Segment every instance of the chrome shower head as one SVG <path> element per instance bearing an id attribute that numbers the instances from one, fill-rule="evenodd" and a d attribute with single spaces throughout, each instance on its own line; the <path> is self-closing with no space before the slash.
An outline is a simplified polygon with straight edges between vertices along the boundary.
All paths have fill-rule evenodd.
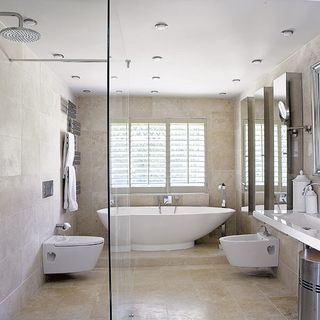
<path id="1" fill-rule="evenodd" d="M 39 40 L 41 36 L 40 33 L 34 30 L 27 28 L 26 29 L 23 25 L 23 18 L 20 14 L 13 12 L 0 12 L 0 16 L 13 16 L 18 18 L 19 22 L 19 26 L 17 27 L 11 27 L 5 28 L 0 31 L 0 35 L 2 35 L 5 39 L 17 42 L 27 43 L 37 41 Z"/>
<path id="2" fill-rule="evenodd" d="M 32 42 L 38 41 L 39 40 L 41 36 L 38 32 L 28 28 L 20 27 L 11 27 L 0 30 L 0 33 L 5 39 L 17 42 L 27 43 Z"/>

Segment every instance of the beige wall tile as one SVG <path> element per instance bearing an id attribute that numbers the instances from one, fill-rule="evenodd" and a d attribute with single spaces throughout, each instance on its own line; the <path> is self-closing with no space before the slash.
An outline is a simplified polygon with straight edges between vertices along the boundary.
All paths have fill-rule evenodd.
<path id="1" fill-rule="evenodd" d="M 10 63 L 1 51 L 0 56 L 0 73 L 6 76 L 0 78 L 0 224 L 0 319 L 11 319 L 11 314 L 26 303 L 31 294 L 35 293 L 43 282 L 41 251 L 41 243 L 54 233 L 54 227 L 56 223 L 70 218 L 65 216 L 61 206 L 61 141 L 60 132 L 66 130 L 67 124 L 66 115 L 60 111 L 60 95 L 72 100 L 72 95 L 47 66 L 35 63 Z M 17 57 L 24 55 L 34 56 L 29 49 L 20 44 L 13 44 L 0 40 L 1 46 L 9 55 Z M 41 184 L 44 179 L 53 179 L 55 196 L 47 199 L 41 199 Z"/>
<path id="2" fill-rule="evenodd" d="M 16 176 L 21 175 L 21 142 L 20 138 L 15 138 L 7 136 L 0 136 L 0 176 L 4 177 L 5 176 Z"/>

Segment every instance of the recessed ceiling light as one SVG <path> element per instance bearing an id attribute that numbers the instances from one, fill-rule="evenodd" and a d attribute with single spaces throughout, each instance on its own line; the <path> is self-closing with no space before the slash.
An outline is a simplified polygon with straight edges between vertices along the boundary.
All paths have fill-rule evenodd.
<path id="1" fill-rule="evenodd" d="M 158 22 L 160 23 L 155 24 L 155 27 L 156 29 L 161 31 L 166 29 L 168 26 L 169 25 L 163 22 Z"/>
<path id="2" fill-rule="evenodd" d="M 116 76 L 111 76 L 111 79 L 118 79 L 118 77 Z"/>
<path id="3" fill-rule="evenodd" d="M 54 59 L 63 59 L 64 57 L 64 55 L 59 53 L 53 53 L 52 55 Z"/>
<path id="4" fill-rule="evenodd" d="M 219 95 L 227 95 L 227 93 L 225 92 L 220 92 Z"/>
<path id="5" fill-rule="evenodd" d="M 232 82 L 236 82 L 234 83 L 239 82 L 242 81 L 238 78 L 236 78 L 232 80 Z"/>
<path id="6" fill-rule="evenodd" d="M 252 59 L 252 64 L 261 64 L 262 63 L 262 59 L 254 59 L 253 61 Z"/>
<path id="7" fill-rule="evenodd" d="M 71 77 L 72 79 L 76 79 L 79 80 L 80 78 L 80 76 L 76 75 L 72 75 Z"/>
<path id="8" fill-rule="evenodd" d="M 152 80 L 160 80 L 160 76 L 154 76 L 153 75 Z"/>
<path id="9" fill-rule="evenodd" d="M 84 88 L 83 93 L 91 93 L 91 90 L 87 89 L 85 89 Z"/>
<path id="10" fill-rule="evenodd" d="M 283 36 L 288 37 L 292 36 L 294 34 L 294 30 L 290 29 L 285 29 L 287 30 L 282 30 L 281 33 Z"/>
<path id="11" fill-rule="evenodd" d="M 116 90 L 116 93 L 119 94 L 123 93 L 123 91 L 121 90 Z"/>
<path id="12" fill-rule="evenodd" d="M 26 18 L 23 20 L 23 24 L 27 26 L 35 26 L 39 23 L 35 20 L 30 18 Z"/>
<path id="13" fill-rule="evenodd" d="M 154 56 L 151 58 L 155 61 L 159 61 L 163 59 L 163 57 L 159 56 Z"/>

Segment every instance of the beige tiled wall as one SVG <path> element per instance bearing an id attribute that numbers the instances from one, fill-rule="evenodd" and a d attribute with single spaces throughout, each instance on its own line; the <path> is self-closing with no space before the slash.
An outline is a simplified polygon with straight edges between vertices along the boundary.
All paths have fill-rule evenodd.
<path id="1" fill-rule="evenodd" d="M 261 87 L 266 86 L 272 86 L 274 80 L 282 74 L 286 72 L 297 72 L 302 73 L 303 91 L 303 121 L 304 125 L 310 125 L 312 122 L 311 109 L 312 111 L 312 99 L 311 90 L 312 92 L 311 72 L 310 67 L 314 64 L 320 61 L 320 36 L 313 40 L 296 52 L 290 57 L 275 68 L 269 73 L 265 75 L 252 84 L 252 87 L 242 94 L 242 98 L 248 96 L 252 96 L 255 91 Z M 280 262 L 278 270 L 278 276 L 286 285 L 296 291 L 298 278 L 298 253 L 302 246 L 299 242 L 285 235 L 273 230 L 272 233 L 278 236 L 281 242 L 280 249 Z M 304 171 L 312 181 L 319 181 L 319 178 L 312 175 L 312 170 L 313 166 L 312 159 L 312 136 L 308 134 L 304 133 Z M 253 218 L 242 214 L 239 217 L 239 232 L 243 233 L 256 232 L 258 226 L 262 225 Z M 236 114 L 236 125 L 235 138 L 239 147 L 240 143 L 240 105 L 238 100 Z M 240 172 L 238 167 L 237 174 L 237 207 L 240 208 L 241 192 Z M 240 153 L 238 147 L 236 150 L 236 163 L 239 162 Z"/>
<path id="2" fill-rule="evenodd" d="M 224 181 L 227 186 L 227 206 L 232 207 L 236 206 L 234 148 L 234 101 L 223 99 L 214 99 L 162 97 L 132 97 L 129 101 L 129 109 L 123 99 L 113 97 L 111 111 L 111 119 L 125 119 L 129 118 L 138 120 L 149 119 L 174 119 L 205 118 L 207 122 L 207 154 L 208 168 L 207 172 L 208 188 L 208 193 L 200 195 L 182 195 L 181 200 L 181 205 L 208 205 L 217 206 L 221 205 L 218 185 Z M 105 125 L 106 113 L 106 102 L 104 97 L 93 97 L 91 98 L 82 98 L 78 101 L 80 120 L 83 129 L 79 144 L 82 155 L 82 160 L 80 168 L 80 177 L 82 188 L 80 199 L 80 213 L 78 219 L 78 229 L 81 234 L 104 234 L 103 228 L 96 214 L 95 210 L 106 206 L 106 171 L 103 165 L 106 149 L 106 130 Z M 157 195 L 131 195 L 131 205 L 157 205 Z M 235 233 L 235 218 L 231 218 L 227 227 L 229 233 Z M 122 197 L 121 203 L 127 203 L 127 197 Z"/>
<path id="3" fill-rule="evenodd" d="M 97 215 L 96 210 L 107 207 L 107 166 L 107 140 L 106 125 L 107 121 L 106 114 L 106 97 L 102 96 L 94 96 L 92 97 L 83 97 L 78 99 L 78 119 L 81 124 L 81 136 L 78 141 L 78 146 L 81 153 L 81 163 L 79 167 L 79 179 L 81 182 L 81 192 L 79 196 L 79 213 L 77 217 L 77 229 L 80 235 L 85 235 L 106 236 L 106 232 Z"/>
<path id="4" fill-rule="evenodd" d="M 55 224 L 66 219 L 72 222 L 72 217 L 65 217 L 61 209 L 61 142 L 62 134 L 66 129 L 66 116 L 60 112 L 60 93 L 67 98 L 71 98 L 70 93 L 57 79 L 51 70 L 45 64 L 9 62 L 5 54 L 0 49 L 0 320 L 11 319 L 11 314 L 22 306 L 31 295 L 36 292 L 43 281 L 41 246 L 42 242 L 54 233 Z M 3 40 L 0 45 L 11 57 L 33 57 L 32 53 L 25 47 L 17 44 L 9 44 Z M 54 196 L 42 200 L 41 186 L 43 180 L 54 180 Z"/>

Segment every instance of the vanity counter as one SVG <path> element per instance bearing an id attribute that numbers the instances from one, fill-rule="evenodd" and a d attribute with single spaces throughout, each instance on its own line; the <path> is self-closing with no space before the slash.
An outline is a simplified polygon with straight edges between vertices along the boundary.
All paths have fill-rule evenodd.
<path id="1" fill-rule="evenodd" d="M 257 210 L 252 214 L 257 220 L 261 221 L 286 234 L 297 240 L 310 246 L 320 251 L 320 214 L 309 214 L 297 212 L 290 210 Z"/>

